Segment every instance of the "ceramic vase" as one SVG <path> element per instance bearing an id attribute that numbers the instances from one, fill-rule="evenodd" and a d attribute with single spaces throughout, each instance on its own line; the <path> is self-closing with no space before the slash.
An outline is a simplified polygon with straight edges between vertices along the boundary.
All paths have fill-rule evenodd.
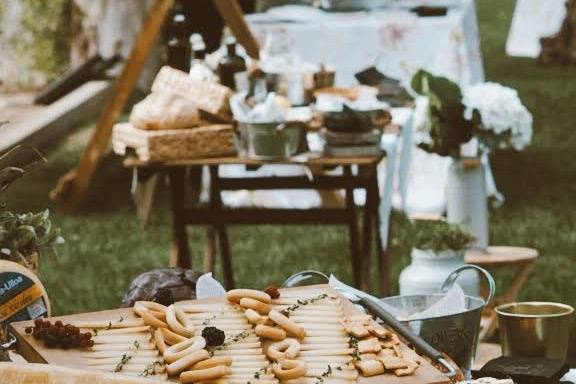
<path id="1" fill-rule="evenodd" d="M 464 251 L 460 252 L 450 251 L 437 252 L 430 250 L 422 250 L 414 248 L 411 253 L 411 264 L 401 272 L 399 281 L 400 291 L 400 295 L 415 295 L 439 293 L 445 280 L 452 271 L 465 264 L 464 259 Z M 479 296 L 479 278 L 475 271 L 466 271 L 458 278 L 457 282 L 462 288 L 466 294 L 475 297 Z"/>
<path id="2" fill-rule="evenodd" d="M 447 189 L 447 221 L 450 223 L 458 224 L 461 228 L 474 236 L 475 240 L 473 244 L 473 248 L 486 249 L 489 243 L 488 222 L 488 212 L 487 203 L 485 170 L 482 165 L 474 166 L 465 166 L 461 160 L 455 159 L 449 167 Z"/>

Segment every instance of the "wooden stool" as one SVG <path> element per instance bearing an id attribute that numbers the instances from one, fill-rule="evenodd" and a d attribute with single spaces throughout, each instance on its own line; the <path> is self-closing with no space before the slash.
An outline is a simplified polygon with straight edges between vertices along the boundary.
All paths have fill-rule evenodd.
<path id="1" fill-rule="evenodd" d="M 498 269 L 511 267 L 515 268 L 516 272 L 510 286 L 502 295 L 495 297 L 492 304 L 485 309 L 482 320 L 482 325 L 480 335 L 480 340 L 485 340 L 491 337 L 498 327 L 497 316 L 494 307 L 501 304 L 515 301 L 531 270 L 533 263 L 539 255 L 537 249 L 519 247 L 503 246 L 492 246 L 483 251 L 473 250 L 467 251 L 465 259 L 466 263 L 477 265 L 486 269 L 493 273 Z"/>

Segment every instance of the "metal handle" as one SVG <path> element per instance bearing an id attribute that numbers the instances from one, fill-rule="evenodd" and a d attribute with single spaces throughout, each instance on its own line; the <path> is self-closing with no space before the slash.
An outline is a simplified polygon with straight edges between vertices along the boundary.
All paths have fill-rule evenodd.
<path id="1" fill-rule="evenodd" d="M 282 283 L 281 288 L 290 288 L 294 287 L 299 286 L 300 283 L 304 281 L 310 277 L 315 276 L 326 280 L 327 284 L 329 280 L 329 277 L 323 273 L 318 271 L 312 270 L 305 270 L 296 273 L 290 276 Z"/>
<path id="2" fill-rule="evenodd" d="M 405 339 L 411 343 L 415 347 L 417 351 L 432 359 L 442 365 L 449 371 L 445 373 L 448 377 L 452 377 L 457 374 L 457 370 L 445 359 L 442 353 L 437 350 L 415 333 L 407 326 L 402 323 L 386 310 L 376 301 L 367 297 L 363 297 L 359 301 L 375 315 L 382 320 Z"/>
<path id="3" fill-rule="evenodd" d="M 441 290 L 444 293 L 448 291 L 453 286 L 457 279 L 460 275 L 462 271 L 467 270 L 471 270 L 473 269 L 479 271 L 486 280 L 489 287 L 489 291 L 487 299 L 485 299 L 485 304 L 488 305 L 494 296 L 495 292 L 495 282 L 491 274 L 486 270 L 478 266 L 470 264 L 468 264 L 460 267 L 451 272 L 442 285 Z"/>

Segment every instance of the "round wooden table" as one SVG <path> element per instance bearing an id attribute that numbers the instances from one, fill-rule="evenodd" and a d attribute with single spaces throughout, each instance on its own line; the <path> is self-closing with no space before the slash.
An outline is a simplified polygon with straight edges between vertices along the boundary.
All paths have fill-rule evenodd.
<path id="1" fill-rule="evenodd" d="M 484 250 L 471 250 L 466 253 L 465 259 L 466 263 L 477 265 L 489 271 L 494 274 L 498 269 L 511 268 L 515 269 L 515 274 L 510 285 L 503 294 L 496 296 L 491 304 L 487 306 L 483 315 L 480 339 L 485 340 L 491 337 L 498 327 L 497 315 L 493 308 L 501 304 L 515 301 L 521 289 L 525 283 L 532 268 L 534 262 L 539 254 L 537 250 L 532 248 L 505 246 L 492 246 Z"/>

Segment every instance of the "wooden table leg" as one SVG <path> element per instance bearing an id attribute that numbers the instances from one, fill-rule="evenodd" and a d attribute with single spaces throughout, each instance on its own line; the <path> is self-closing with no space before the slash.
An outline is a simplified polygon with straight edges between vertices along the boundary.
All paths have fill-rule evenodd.
<path id="1" fill-rule="evenodd" d="M 214 228 L 218 237 L 221 258 L 224 277 L 224 284 L 227 290 L 233 289 L 235 285 L 232 261 L 230 253 L 229 241 L 225 223 L 218 221 Z M 218 166 L 210 166 L 210 203 L 216 217 L 218 217 L 219 212 L 223 206 L 221 198 L 221 192 L 218 181 L 219 179 L 218 170 Z"/>
<path id="2" fill-rule="evenodd" d="M 370 182 L 366 189 L 366 201 L 364 211 L 363 234 L 362 252 L 360 260 L 361 260 L 361 280 L 360 289 L 367 291 L 369 290 L 370 267 L 371 263 L 373 235 L 374 216 L 377 209 L 378 192 L 376 189 L 376 194 Z M 370 174 L 365 176 L 370 178 L 377 177 L 372 173 L 375 172 L 375 168 L 366 169 Z"/>
<path id="3" fill-rule="evenodd" d="M 182 167 L 174 167 L 169 170 L 170 188 L 172 211 L 172 242 L 170 264 L 171 267 L 191 268 L 191 260 L 186 229 L 186 221 L 184 216 L 185 206 L 185 169 Z"/>
<path id="4" fill-rule="evenodd" d="M 379 213 L 380 201 L 378 183 L 377 172 L 375 171 L 370 183 L 371 194 L 372 194 L 374 201 L 374 228 L 376 240 L 376 252 L 378 260 L 378 286 L 379 292 L 382 297 L 389 295 L 390 287 L 390 253 L 389 249 L 383 249 L 382 238 L 380 232 L 381 219 Z M 391 233 L 391 223 L 388 224 L 388 239 L 390 239 Z"/>
<path id="5" fill-rule="evenodd" d="M 360 257 L 359 250 L 359 245 L 358 222 L 355 202 L 354 201 L 354 188 L 347 188 L 345 191 L 345 204 L 349 217 L 348 229 L 349 235 L 349 245 L 352 269 L 353 279 L 355 286 L 360 286 L 361 282 Z M 352 178 L 352 173 L 351 166 L 345 166 L 343 172 L 345 178 Z"/>

